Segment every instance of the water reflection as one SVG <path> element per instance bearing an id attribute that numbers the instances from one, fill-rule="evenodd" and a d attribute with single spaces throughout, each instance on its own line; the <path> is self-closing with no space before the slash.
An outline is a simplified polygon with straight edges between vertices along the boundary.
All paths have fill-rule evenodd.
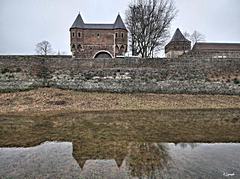
<path id="1" fill-rule="evenodd" d="M 220 178 L 225 177 L 240 178 L 240 145 L 228 143 L 207 144 L 207 142 L 240 142 L 240 119 L 240 109 L 229 109 L 227 110 L 175 110 L 141 111 L 90 112 L 69 114 L 61 114 L 41 116 L 20 116 L 14 115 L 0 116 L 0 178 L 103 178 Z M 61 141 L 59 142 L 44 142 L 46 141 Z M 178 143 L 182 141 L 186 143 Z"/>
<path id="2" fill-rule="evenodd" d="M 73 155 L 79 164 L 81 168 L 85 169 L 87 168 L 91 168 L 91 171 L 95 171 L 97 167 L 92 167 L 102 165 L 108 160 L 108 164 L 115 168 L 110 171 L 117 171 L 121 173 L 131 173 L 131 176 L 137 177 L 144 176 L 150 176 L 154 170 L 159 170 L 167 167 L 170 160 L 168 153 L 168 147 L 166 144 L 156 143 L 136 143 L 130 142 L 132 143 L 126 142 L 100 142 L 94 141 L 94 143 L 82 144 L 79 140 L 79 143 L 74 143 L 73 148 Z M 101 171 L 102 172 L 92 172 L 95 173 L 104 173 L 104 177 L 109 172 L 105 172 Z M 87 165 L 88 167 L 84 166 Z"/>
<path id="3" fill-rule="evenodd" d="M 37 146 L 25 148 L 0 148 L 0 171 L 1 177 L 6 178 L 47 178 L 51 177 L 60 178 L 64 176 L 78 176 L 80 173 L 80 168 L 78 164 L 72 156 L 72 143 L 68 142 L 64 142 L 58 143 L 53 142 L 49 143 L 48 142 Z"/>
<path id="4" fill-rule="evenodd" d="M 240 144 L 187 144 L 183 143 L 179 144 L 169 143 L 126 143 L 124 142 L 102 143 L 102 147 L 92 151 L 91 148 L 97 145 L 91 146 L 91 144 L 85 145 L 81 145 L 79 140 L 79 143 L 65 142 L 46 142 L 38 146 L 25 148 L 0 148 L 0 173 L 3 178 L 11 177 L 18 178 L 36 178 L 34 177 L 49 178 L 53 177 L 56 178 L 220 178 L 224 177 L 239 178 L 240 174 Z"/>
<path id="5" fill-rule="evenodd" d="M 146 176 L 151 177 L 151 178 L 155 176 L 155 171 L 160 171 L 167 168 L 171 160 L 171 158 L 168 153 L 168 146 L 167 144 L 149 143 L 139 143 L 137 144 L 132 144 L 130 148 L 128 157 L 126 158 L 126 162 L 127 168 L 131 171 L 131 175 L 135 177 Z"/>

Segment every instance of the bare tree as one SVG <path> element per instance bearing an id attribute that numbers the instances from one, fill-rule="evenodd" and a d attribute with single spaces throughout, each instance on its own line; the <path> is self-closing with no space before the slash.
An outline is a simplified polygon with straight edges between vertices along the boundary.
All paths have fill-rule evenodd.
<path id="1" fill-rule="evenodd" d="M 192 34 L 191 34 L 186 31 L 182 34 L 189 40 L 191 40 L 192 44 L 192 46 L 196 43 L 200 41 L 205 41 L 205 35 L 204 35 L 201 33 L 195 30 Z"/>
<path id="2" fill-rule="evenodd" d="M 40 55 L 48 55 L 52 53 L 53 52 L 52 49 L 51 44 L 47 41 L 43 41 L 41 42 L 36 45 L 36 49 L 35 49 L 37 54 Z"/>
<path id="3" fill-rule="evenodd" d="M 134 3 L 130 3 L 126 12 L 126 23 L 128 28 L 130 32 L 130 42 L 133 55 L 140 55 L 144 58 L 145 57 L 153 57 L 154 53 L 158 52 L 164 44 L 169 36 L 169 31 L 170 25 L 177 13 L 173 1 L 171 0 L 138 0 Z"/>
<path id="4" fill-rule="evenodd" d="M 193 45 L 198 42 L 201 41 L 205 41 L 205 36 L 199 32 L 195 30 L 190 37 L 191 40 Z"/>
<path id="5" fill-rule="evenodd" d="M 191 36 L 186 30 L 183 34 L 185 38 L 187 38 L 189 41 Z"/>

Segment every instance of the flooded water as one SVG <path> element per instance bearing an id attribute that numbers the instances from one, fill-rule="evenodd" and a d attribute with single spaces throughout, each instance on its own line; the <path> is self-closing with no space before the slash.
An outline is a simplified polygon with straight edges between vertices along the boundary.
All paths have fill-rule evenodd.
<path id="1" fill-rule="evenodd" d="M 76 151 L 74 145 L 78 145 L 71 142 L 46 142 L 37 146 L 25 148 L 0 148 L 0 172 L 3 178 L 33 178 L 37 177 L 44 178 L 127 178 L 211 178 L 240 178 L 240 144 L 228 143 L 209 144 L 203 143 L 183 143 L 179 144 L 169 143 L 130 143 L 126 146 L 125 155 L 118 156 L 118 149 L 116 148 L 114 152 L 110 151 L 98 151 L 98 153 L 85 154 L 79 151 Z M 103 156 L 96 157 L 102 153 L 106 154 Z M 81 147 L 75 147 L 80 151 Z"/>
<path id="2" fill-rule="evenodd" d="M 14 115 L 0 116 L 0 178 L 105 178 L 168 178 L 205 178 L 240 178 L 240 133 L 240 110 L 236 109 L 231 109 L 227 110 L 198 110 L 158 111 L 126 111 L 104 112 L 94 112 L 70 114 L 58 114 L 50 116 L 20 116 Z"/>

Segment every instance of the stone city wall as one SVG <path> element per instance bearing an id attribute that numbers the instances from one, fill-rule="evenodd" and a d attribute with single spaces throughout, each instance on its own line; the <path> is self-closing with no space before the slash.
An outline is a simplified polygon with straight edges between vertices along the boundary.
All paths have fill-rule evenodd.
<path id="1" fill-rule="evenodd" d="M 0 56 L 0 91 L 8 91 L 25 90 L 40 87 L 52 87 L 64 89 L 71 89 L 83 91 L 116 92 L 143 92 L 166 93 L 206 94 L 219 94 L 240 95 L 240 58 L 191 58 L 169 59 L 162 58 L 150 59 L 131 58 L 103 59 L 76 59 L 69 56 L 48 56 L 47 58 L 43 56 Z"/>

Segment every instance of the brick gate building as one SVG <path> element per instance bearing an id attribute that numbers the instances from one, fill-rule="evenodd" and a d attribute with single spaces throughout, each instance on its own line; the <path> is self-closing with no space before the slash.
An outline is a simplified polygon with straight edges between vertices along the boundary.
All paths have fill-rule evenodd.
<path id="1" fill-rule="evenodd" d="M 120 15 L 118 15 L 114 24 L 88 24 L 84 22 L 80 14 L 78 15 L 71 28 L 70 27 L 71 50 L 74 57 L 79 58 L 112 58 L 123 55 L 127 52 L 128 46 L 128 32 L 122 19 Z"/>

